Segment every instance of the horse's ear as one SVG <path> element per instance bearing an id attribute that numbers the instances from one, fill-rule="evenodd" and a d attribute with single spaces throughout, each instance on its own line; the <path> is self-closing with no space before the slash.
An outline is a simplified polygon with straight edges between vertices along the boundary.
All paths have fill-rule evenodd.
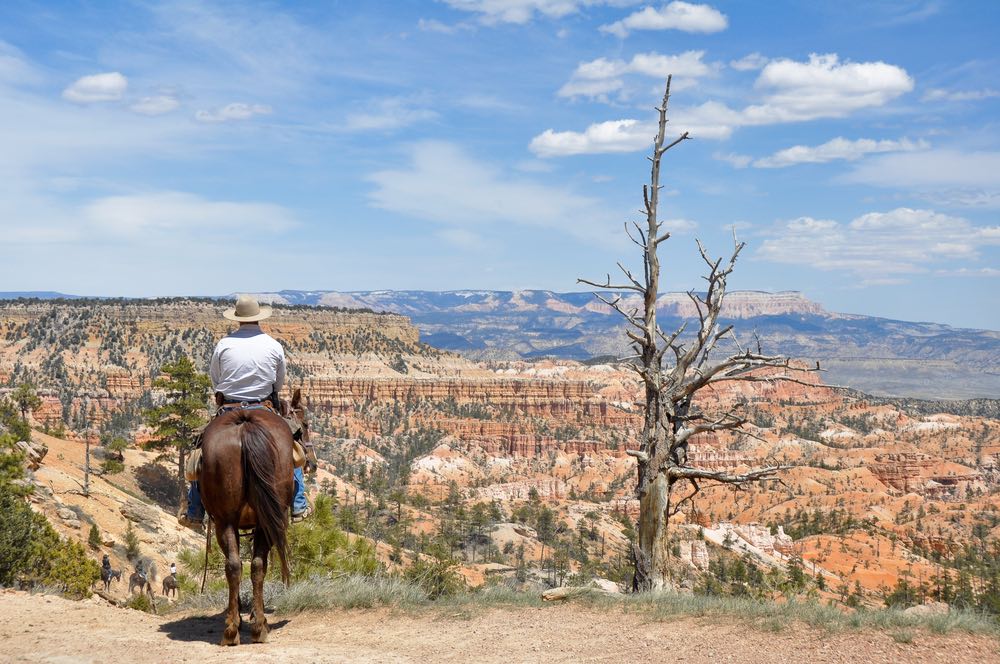
<path id="1" fill-rule="evenodd" d="M 300 404 L 301 398 L 301 388 L 295 388 L 292 395 L 291 406 L 293 408 L 298 408 Z"/>

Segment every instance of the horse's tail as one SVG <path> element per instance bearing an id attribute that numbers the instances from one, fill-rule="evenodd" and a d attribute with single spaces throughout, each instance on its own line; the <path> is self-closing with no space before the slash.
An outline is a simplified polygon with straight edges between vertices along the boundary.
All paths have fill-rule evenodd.
<path id="1" fill-rule="evenodd" d="M 267 428 L 256 421 L 246 413 L 240 412 L 242 416 L 236 421 L 241 425 L 242 467 L 247 501 L 254 510 L 257 521 L 257 528 L 262 531 L 269 545 L 277 548 L 281 563 L 282 580 L 287 584 L 289 580 L 286 510 L 278 497 L 276 489 L 277 482 L 274 471 L 277 459 L 276 442 Z"/>

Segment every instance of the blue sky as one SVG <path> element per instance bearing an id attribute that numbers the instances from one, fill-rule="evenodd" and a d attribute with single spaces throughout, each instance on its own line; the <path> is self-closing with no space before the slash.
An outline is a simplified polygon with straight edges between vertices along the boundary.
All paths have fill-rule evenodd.
<path id="1" fill-rule="evenodd" d="M 696 236 L 718 255 L 731 249 L 733 227 L 748 244 L 729 288 L 802 291 L 832 310 L 1000 329 L 1000 90 L 1000 3 L 955 1 L 634 3 L 626 0 L 445 0 L 389 3 L 5 2 L 0 7 L 0 222 L 5 258 L 0 264 L 0 290 L 43 290 L 110 295 L 214 294 L 241 290 L 314 289 L 578 289 L 576 277 L 598 278 L 622 259 L 633 265 L 637 257 L 621 230 L 623 221 L 638 218 L 654 112 L 667 73 L 674 74 L 670 127 L 695 137 L 667 155 L 661 216 L 675 232 L 665 245 L 664 291 L 700 285 Z"/>

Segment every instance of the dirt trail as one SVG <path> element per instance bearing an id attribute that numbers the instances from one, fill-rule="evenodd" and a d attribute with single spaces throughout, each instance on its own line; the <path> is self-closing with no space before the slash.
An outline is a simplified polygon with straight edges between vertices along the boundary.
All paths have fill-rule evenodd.
<path id="1" fill-rule="evenodd" d="M 1000 645 L 995 639 L 958 634 L 944 636 L 916 633 L 912 644 L 899 644 L 883 633 L 852 633 L 831 635 L 799 628 L 773 633 L 750 629 L 737 623 L 688 618 L 669 622 L 651 622 L 641 614 L 605 613 L 570 605 L 520 609 L 486 610 L 471 616 L 416 615 L 384 610 L 313 613 L 285 618 L 269 617 L 274 627 L 268 644 L 221 648 L 216 644 L 220 635 L 221 616 L 154 616 L 99 604 L 97 600 L 78 602 L 5 590 L 0 595 L 0 659 L 7 662 L 206 662 L 296 663 L 365 661 L 376 662 L 596 662 L 655 661 L 767 664 L 794 661 L 815 663 L 902 662 L 946 662 L 950 664 L 1000 662 Z M 241 637 L 249 639 L 246 626 Z"/>

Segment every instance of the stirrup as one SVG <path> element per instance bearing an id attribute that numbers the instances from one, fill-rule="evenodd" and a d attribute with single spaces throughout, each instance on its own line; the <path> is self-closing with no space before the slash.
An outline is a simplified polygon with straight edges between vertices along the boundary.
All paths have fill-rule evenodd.
<path id="1" fill-rule="evenodd" d="M 193 519 L 186 514 L 182 514 L 178 516 L 178 524 L 197 532 L 202 532 L 204 529 L 204 519 L 200 520 Z"/>
<path id="2" fill-rule="evenodd" d="M 312 514 L 312 507 L 308 505 L 302 512 L 297 513 L 293 513 L 291 519 L 292 523 L 298 523 L 305 520 Z"/>

